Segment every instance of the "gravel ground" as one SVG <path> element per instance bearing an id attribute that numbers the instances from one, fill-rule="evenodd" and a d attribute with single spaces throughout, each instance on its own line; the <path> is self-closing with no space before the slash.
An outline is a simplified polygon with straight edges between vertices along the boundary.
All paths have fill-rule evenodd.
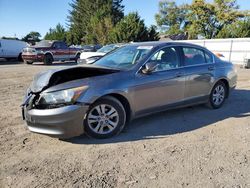
<path id="1" fill-rule="evenodd" d="M 64 141 L 37 134 L 31 133 L 26 129 L 24 120 L 22 122 L 20 105 L 25 91 L 32 80 L 33 76 L 40 71 L 61 66 L 66 64 L 57 64 L 53 66 L 45 66 L 38 64 L 28 66 L 14 62 L 8 63 L 0 62 L 0 166 L 0 187 L 134 187 L 244 187 L 250 187 L 250 70 L 238 69 L 239 80 L 237 88 L 231 95 L 222 108 L 217 110 L 211 110 L 203 106 L 198 106 L 164 112 L 153 115 L 133 121 L 120 135 L 110 139 L 102 140 L 96 140 L 83 136 Z"/>

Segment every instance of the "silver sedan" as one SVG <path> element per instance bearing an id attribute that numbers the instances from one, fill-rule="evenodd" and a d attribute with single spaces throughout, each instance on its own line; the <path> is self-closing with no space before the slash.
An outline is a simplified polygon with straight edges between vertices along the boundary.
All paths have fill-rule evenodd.
<path id="1" fill-rule="evenodd" d="M 208 50 L 202 47 L 186 43 L 172 42 L 147 42 L 143 43 L 136 43 L 127 45 L 101 58 L 92 65 L 77 66 L 69 68 L 50 70 L 36 75 L 28 90 L 23 103 L 22 108 L 23 117 L 27 123 L 27 126 L 30 131 L 55 137 L 62 138 L 66 138 L 80 135 L 85 133 L 92 137 L 99 138 L 105 138 L 113 136 L 121 132 L 126 124 L 132 119 L 173 108 L 193 105 L 198 104 L 207 104 L 210 108 L 215 109 L 220 108 L 229 96 L 231 89 L 236 86 L 237 76 L 234 67 L 232 63 L 221 60 Z"/>

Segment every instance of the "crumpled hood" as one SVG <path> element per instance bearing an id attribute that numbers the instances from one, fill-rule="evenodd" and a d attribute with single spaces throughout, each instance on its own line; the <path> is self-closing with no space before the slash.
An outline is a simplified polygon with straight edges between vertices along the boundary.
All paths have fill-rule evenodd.
<path id="1" fill-rule="evenodd" d="M 33 93 L 37 93 L 42 91 L 49 83 L 51 76 L 55 73 L 64 69 L 52 69 L 50 70 L 44 71 L 39 73 L 36 75 L 35 76 L 31 84 L 30 89 Z"/>
<path id="2" fill-rule="evenodd" d="M 115 73 L 115 72 L 119 72 L 119 70 L 116 70 L 102 67 L 92 66 L 85 66 L 87 67 L 81 66 L 74 66 L 76 67 L 67 68 L 53 69 L 45 71 L 42 72 L 36 75 L 33 80 L 30 87 L 31 92 L 36 93 L 38 93 L 52 86 L 58 85 L 67 82 L 75 80 L 81 79 L 98 76 Z"/>

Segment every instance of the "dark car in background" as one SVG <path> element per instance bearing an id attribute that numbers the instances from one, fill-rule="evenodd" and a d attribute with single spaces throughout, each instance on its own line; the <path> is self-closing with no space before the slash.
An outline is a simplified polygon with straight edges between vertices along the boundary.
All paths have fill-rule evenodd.
<path id="1" fill-rule="evenodd" d="M 110 53 L 95 62 L 94 64 L 61 69 L 50 70 L 36 75 L 25 97 L 22 110 L 24 118 L 30 131 L 55 137 L 62 138 L 77 136 L 84 133 L 96 138 L 105 138 L 113 136 L 121 132 L 126 124 L 132 119 L 168 109 L 199 104 L 205 104 L 214 109 L 220 108 L 229 96 L 231 90 L 236 86 L 237 76 L 234 67 L 231 63 L 222 60 L 205 48 L 193 44 L 174 42 L 147 42 L 139 43 L 129 44 Z"/>
<path id="2" fill-rule="evenodd" d="M 44 62 L 44 64 L 49 65 L 53 63 L 53 61 L 66 61 L 73 60 L 76 62 L 79 57 L 81 52 L 81 48 L 74 48 L 68 47 L 66 43 L 62 41 L 52 41 L 44 40 L 42 41 L 37 43 L 36 45 L 28 47 L 23 49 L 22 53 L 22 57 L 24 61 L 28 64 L 32 64 L 34 62 Z"/>

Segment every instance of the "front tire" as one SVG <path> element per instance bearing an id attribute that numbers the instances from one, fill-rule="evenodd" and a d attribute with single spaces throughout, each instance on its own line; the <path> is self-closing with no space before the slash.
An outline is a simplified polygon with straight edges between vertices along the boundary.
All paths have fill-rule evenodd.
<path id="1" fill-rule="evenodd" d="M 22 54 L 20 53 L 17 59 L 19 60 L 17 61 L 23 62 Z"/>
<path id="2" fill-rule="evenodd" d="M 221 107 L 224 103 L 226 98 L 227 91 L 227 87 L 225 85 L 222 81 L 220 81 L 216 83 L 212 90 L 210 94 L 208 105 L 209 107 L 213 109 L 217 109 Z"/>
<path id="3" fill-rule="evenodd" d="M 28 61 L 24 60 L 25 65 L 26 64 L 29 64 L 30 65 L 34 63 L 32 61 Z"/>
<path id="4" fill-rule="evenodd" d="M 50 54 L 46 54 L 44 58 L 44 64 L 47 65 L 51 65 L 52 64 L 54 60 L 52 55 Z"/>
<path id="5" fill-rule="evenodd" d="M 122 131 L 125 125 L 126 121 L 126 113 L 124 108 L 120 101 L 115 98 L 110 96 L 107 96 L 102 98 L 97 101 L 92 105 L 90 107 L 86 117 L 84 121 L 84 127 L 85 131 L 88 136 L 100 139 L 108 138 L 118 134 Z"/>

